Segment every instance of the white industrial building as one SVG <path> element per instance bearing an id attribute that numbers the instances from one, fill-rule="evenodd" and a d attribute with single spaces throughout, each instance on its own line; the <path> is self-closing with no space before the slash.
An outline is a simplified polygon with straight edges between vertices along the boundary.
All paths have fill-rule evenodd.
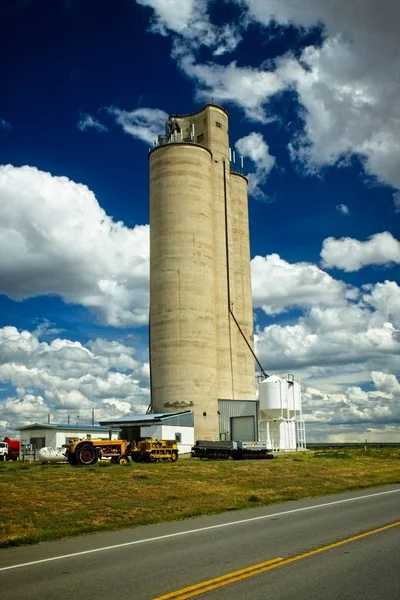
<path id="1" fill-rule="evenodd" d="M 98 425 L 90 425 L 74 426 L 66 424 L 51 424 L 33 423 L 17 428 L 20 433 L 21 449 L 26 448 L 31 448 L 33 453 L 44 447 L 50 447 L 59 448 L 66 444 L 86 438 L 107 439 L 118 439 L 119 435 L 119 428 L 111 428 Z"/>
<path id="2" fill-rule="evenodd" d="M 194 442 L 194 415 L 193 411 L 185 411 L 174 413 L 165 413 L 134 415 L 118 419 L 100 421 L 101 425 L 121 429 L 120 437 L 123 439 L 131 440 L 148 437 L 153 439 L 176 440 L 179 452 L 182 454 L 190 452 Z"/>

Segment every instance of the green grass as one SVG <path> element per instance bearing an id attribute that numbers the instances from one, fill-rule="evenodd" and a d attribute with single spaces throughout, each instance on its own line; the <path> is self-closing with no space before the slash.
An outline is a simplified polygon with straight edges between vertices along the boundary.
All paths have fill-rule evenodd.
<path id="1" fill-rule="evenodd" d="M 274 461 L 201 461 L 193 459 L 181 459 L 176 463 L 117 465 L 103 463 L 90 467 L 73 468 L 68 465 L 46 465 L 26 463 L 0 463 L 0 547 L 20 545 L 82 534 L 132 527 L 275 503 L 371 486 L 400 482 L 400 449 L 334 450 L 281 455 Z"/>

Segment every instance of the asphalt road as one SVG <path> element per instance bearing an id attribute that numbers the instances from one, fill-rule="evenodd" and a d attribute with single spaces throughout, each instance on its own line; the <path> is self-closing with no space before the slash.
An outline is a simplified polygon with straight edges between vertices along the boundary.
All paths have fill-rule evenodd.
<path id="1" fill-rule="evenodd" d="M 113 598 L 135 600 L 152 600 L 186 588 L 192 588 L 172 595 L 171 599 L 198 597 L 213 600 L 219 598 L 293 600 L 335 599 L 396 600 L 400 599 L 400 484 L 332 496 L 316 498 L 185 521 L 65 540 L 26 547 L 0 551 L 0 587 L 2 600 L 41 600 L 54 597 L 58 600 L 67 600 L 94 597 L 98 600 L 109 600 Z M 278 564 L 274 559 L 283 559 Z"/>

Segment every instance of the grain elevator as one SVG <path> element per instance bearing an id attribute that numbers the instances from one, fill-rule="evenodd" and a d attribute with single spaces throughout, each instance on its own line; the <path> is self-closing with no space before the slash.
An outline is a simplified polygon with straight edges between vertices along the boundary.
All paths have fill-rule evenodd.
<path id="1" fill-rule="evenodd" d="M 196 113 L 171 116 L 149 155 L 150 185 L 150 331 L 151 409 L 157 413 L 194 410 L 195 439 L 219 439 L 219 401 L 255 401 L 255 368 L 253 348 L 253 322 L 250 271 L 247 182 L 229 146 L 228 113 L 221 107 L 209 103 Z"/>

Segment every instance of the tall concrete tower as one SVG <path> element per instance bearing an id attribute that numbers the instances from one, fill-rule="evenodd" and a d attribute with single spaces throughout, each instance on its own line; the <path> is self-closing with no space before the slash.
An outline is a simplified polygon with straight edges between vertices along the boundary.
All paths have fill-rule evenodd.
<path id="1" fill-rule="evenodd" d="M 150 356 L 152 407 L 154 412 L 175 412 L 181 410 L 193 410 L 195 415 L 195 439 L 219 439 L 218 400 L 255 400 L 255 368 L 253 354 L 253 326 L 250 269 L 247 186 L 247 179 L 231 167 L 228 131 L 228 114 L 222 107 L 209 104 L 197 113 L 169 117 L 165 135 L 160 135 L 156 146 L 149 154 L 150 168 Z"/>

